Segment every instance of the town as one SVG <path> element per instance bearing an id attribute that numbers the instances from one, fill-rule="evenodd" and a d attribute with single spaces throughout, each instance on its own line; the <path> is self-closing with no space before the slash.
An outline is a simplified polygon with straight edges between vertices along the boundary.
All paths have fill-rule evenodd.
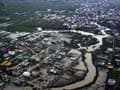
<path id="1" fill-rule="evenodd" d="M 44 0 L 39 1 L 35 0 L 35 5 L 30 12 L 27 6 L 27 11 L 24 5 L 20 11 L 17 10 L 20 8 L 16 7 L 13 10 L 6 12 L 10 4 L 6 4 L 5 0 L 0 3 L 0 7 L 4 9 L 0 9 L 0 26 L 0 90 L 119 90 L 120 88 L 120 36 L 120 7 L 114 5 L 113 0 L 84 0 L 86 1 L 80 0 L 73 0 L 75 1 L 69 0 L 66 5 L 66 0 L 56 1 L 58 0 L 48 0 L 44 1 Z M 42 10 L 39 6 L 40 2 L 41 3 Z M 14 4 L 12 8 L 15 6 Z M 58 7 L 57 9 L 54 7 Z M 48 5 L 47 7 L 46 2 Z"/>

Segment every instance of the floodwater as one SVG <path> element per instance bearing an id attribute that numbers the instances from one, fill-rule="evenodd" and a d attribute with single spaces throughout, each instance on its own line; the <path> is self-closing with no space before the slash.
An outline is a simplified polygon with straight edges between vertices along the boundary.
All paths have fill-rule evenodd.
<path id="1" fill-rule="evenodd" d="M 92 58 L 92 54 L 90 53 L 88 53 L 84 56 L 86 56 L 86 60 L 85 61 L 88 67 L 89 72 L 87 74 L 84 80 L 74 83 L 73 84 L 62 87 L 56 88 L 52 88 L 52 90 L 69 90 L 74 89 L 80 87 L 82 87 L 92 82 L 94 79 L 96 75 L 96 69 L 94 65 L 93 66 Z M 95 48 L 93 48 L 93 45 L 89 46 L 87 50 L 89 52 L 93 51 L 100 47 L 100 45 L 102 45 L 103 44 L 102 39 L 109 36 L 109 35 L 104 32 L 109 29 L 106 28 L 105 30 L 101 30 L 101 31 L 103 35 L 96 35 L 92 33 L 81 31 L 71 30 L 71 32 L 82 33 L 80 34 L 87 35 L 91 35 L 96 38 L 98 38 L 96 39 L 100 42 L 98 43 L 95 45 L 94 44 Z M 51 32 L 53 31 L 48 31 Z"/>
<path id="2" fill-rule="evenodd" d="M 87 65 L 89 71 L 88 72 L 84 80 L 71 84 L 63 87 L 55 88 L 51 88 L 51 90 L 69 90 L 74 89 L 80 87 L 82 87 L 92 82 L 94 79 L 96 75 L 96 68 L 93 64 L 92 59 L 92 54 L 90 53 L 86 53 L 85 58 L 86 56 L 86 60 L 85 61 Z M 102 41 L 102 40 L 104 37 L 108 37 L 108 36 L 105 32 L 105 30 L 100 31 L 104 34 L 102 35 L 96 35 L 92 33 L 81 31 L 72 30 L 69 32 L 74 32 L 83 34 L 84 35 L 91 35 L 96 38 L 98 38 L 96 39 L 100 42 L 98 43 L 95 45 L 94 44 L 95 48 L 93 48 L 92 44 L 89 48 L 88 46 L 88 51 L 93 51 L 98 48 L 99 48 L 99 46 L 103 44 Z M 29 89 L 13 88 L 8 86 L 6 89 L 3 90 L 31 90 Z M 60 32 L 58 31 L 41 31 L 44 32 L 48 32 L 46 33 L 51 32 L 49 33 L 54 32 Z M 77 67 L 78 69 L 81 67 Z"/>

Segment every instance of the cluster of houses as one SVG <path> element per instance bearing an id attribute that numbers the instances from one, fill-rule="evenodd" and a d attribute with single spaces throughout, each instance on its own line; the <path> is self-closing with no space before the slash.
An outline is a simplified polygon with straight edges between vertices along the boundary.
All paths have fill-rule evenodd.
<path id="1" fill-rule="evenodd" d="M 58 21 L 63 23 L 63 26 L 68 27 L 66 28 L 79 29 L 84 26 L 92 24 L 91 23 L 91 21 L 97 22 L 104 25 L 107 25 L 105 24 L 107 20 L 108 25 L 114 25 L 114 26 L 118 24 L 119 22 L 120 11 L 117 9 L 111 8 L 111 4 L 108 0 L 104 0 L 100 1 L 100 0 L 99 1 L 94 3 L 90 2 L 86 3 L 85 1 L 85 3 L 81 3 L 79 6 L 79 7 L 72 11 L 62 10 L 57 10 L 47 9 L 46 13 L 47 11 L 48 13 L 44 15 L 43 16 L 43 20 L 52 21 L 54 24 L 54 21 Z M 36 14 L 40 14 L 39 12 Z M 68 14 L 69 12 L 69 16 Z"/>
<path id="2" fill-rule="evenodd" d="M 38 29 L 40 30 L 30 33 L 24 33 L 22 34 L 16 33 L 0 32 L 2 33 L 0 37 L 1 37 L 0 46 L 0 87 L 6 87 L 6 83 L 13 84 L 17 86 L 20 86 L 28 84 L 33 86 L 37 86 L 38 88 L 47 87 L 57 86 L 69 84 L 78 80 L 78 76 L 80 81 L 84 77 L 87 72 L 87 70 L 76 70 L 74 71 L 75 75 L 71 74 L 67 74 L 68 72 L 72 74 L 73 70 L 71 72 L 72 67 L 76 66 L 77 65 L 81 62 L 82 58 L 82 54 L 80 51 L 76 53 L 76 51 L 71 51 L 72 48 L 68 47 L 64 47 L 64 43 L 63 42 L 68 40 L 69 42 L 69 39 L 66 34 L 54 33 L 48 33 L 42 32 L 40 28 Z M 65 78 L 58 78 L 65 73 L 67 75 L 66 78 L 70 78 L 69 81 L 63 80 Z M 60 85 L 58 81 L 58 83 L 54 85 L 51 84 L 55 82 L 59 79 L 60 79 Z M 64 81 L 66 81 L 66 83 L 61 82 L 61 80 Z M 4 39 L 3 37 L 4 34 Z M 40 81 L 39 83 L 37 82 Z M 13 34 L 13 38 L 12 36 Z M 74 79 L 73 77 L 74 75 Z"/>
<path id="3" fill-rule="evenodd" d="M 118 40 L 117 42 L 115 41 L 120 39 L 118 38 L 112 37 L 108 37 L 104 39 L 103 42 L 103 47 L 102 45 L 99 53 L 100 54 L 96 54 L 97 64 L 98 66 L 103 67 L 108 69 L 108 75 L 106 83 L 106 90 L 113 90 L 117 88 L 119 88 L 119 81 L 120 83 L 119 78 L 120 73 L 119 75 L 120 70 L 119 72 L 120 64 L 120 49 Z"/>

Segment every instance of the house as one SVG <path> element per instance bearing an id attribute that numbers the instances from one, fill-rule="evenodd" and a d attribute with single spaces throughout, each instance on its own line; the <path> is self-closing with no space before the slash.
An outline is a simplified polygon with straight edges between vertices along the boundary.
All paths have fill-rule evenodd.
<path id="1" fill-rule="evenodd" d="M 110 79 L 112 78 L 108 79 L 107 84 L 107 85 L 112 86 L 114 86 L 116 84 L 116 80 L 114 79 Z"/>
<path id="2" fill-rule="evenodd" d="M 120 59 L 115 59 L 115 64 L 118 66 L 120 66 Z"/>
<path id="3" fill-rule="evenodd" d="M 116 47 L 115 50 L 116 53 L 120 53 L 120 48 Z"/>
<path id="4" fill-rule="evenodd" d="M 108 53 L 109 52 L 113 52 L 113 48 L 107 48 Z"/>
<path id="5" fill-rule="evenodd" d="M 115 58 L 120 59 L 120 54 L 115 54 Z"/>
<path id="6" fill-rule="evenodd" d="M 98 66 L 100 66 L 104 67 L 105 66 L 105 62 L 106 61 L 102 60 L 98 62 Z"/>

